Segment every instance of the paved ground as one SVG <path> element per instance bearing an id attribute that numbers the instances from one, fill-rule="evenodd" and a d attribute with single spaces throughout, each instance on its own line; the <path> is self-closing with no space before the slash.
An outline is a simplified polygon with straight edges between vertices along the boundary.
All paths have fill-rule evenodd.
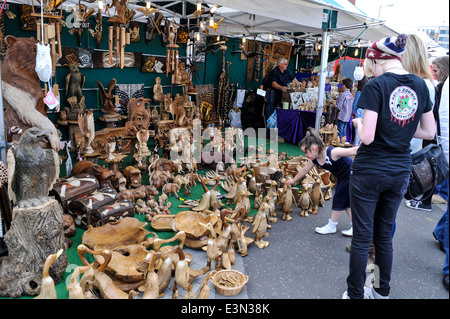
<path id="1" fill-rule="evenodd" d="M 342 236 L 340 232 L 350 227 L 348 215 L 343 215 L 338 226 L 338 233 L 331 235 L 319 235 L 314 232 L 315 227 L 324 225 L 328 220 L 332 201 L 327 201 L 325 207 L 321 207 L 318 215 L 310 215 L 310 217 L 300 217 L 297 210 L 292 213 L 293 220 L 289 222 L 278 220 L 269 231 L 269 238 L 270 246 L 262 250 L 251 243 L 248 256 L 243 257 L 237 256 L 237 264 L 233 267 L 249 276 L 249 281 L 240 294 L 235 297 L 224 297 L 215 293 L 214 286 L 210 283 L 212 299 L 339 299 L 346 288 L 346 279 L 348 272 L 349 253 L 344 249 L 352 242 L 349 237 Z M 449 299 L 449 294 L 442 284 L 442 267 L 445 256 L 432 236 L 432 232 L 436 224 L 446 209 L 446 205 L 434 205 L 431 212 L 411 210 L 402 203 L 398 213 L 397 228 L 394 238 L 394 261 L 391 285 L 391 299 Z M 204 253 L 191 250 L 194 255 L 193 269 L 201 269 L 206 262 Z M 202 281 L 204 276 L 199 276 L 195 282 L 194 290 Z M 252 237 L 250 229 L 246 235 Z"/>

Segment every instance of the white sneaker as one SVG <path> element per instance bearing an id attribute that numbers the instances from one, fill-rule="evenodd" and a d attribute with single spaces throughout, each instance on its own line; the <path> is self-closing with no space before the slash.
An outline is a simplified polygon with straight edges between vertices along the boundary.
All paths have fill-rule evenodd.
<path id="1" fill-rule="evenodd" d="M 372 293 L 372 289 L 365 286 L 364 287 L 364 299 L 374 299 L 374 295 Z M 350 299 L 350 298 L 347 291 L 345 291 L 342 296 L 342 299 Z"/>
<path id="2" fill-rule="evenodd" d="M 352 237 L 353 233 L 353 228 L 351 227 L 350 229 L 342 231 L 342 235 L 350 237 Z"/>
<path id="3" fill-rule="evenodd" d="M 314 231 L 320 234 L 332 234 L 336 233 L 336 225 L 334 225 L 329 222 L 328 224 L 322 227 L 316 227 Z"/>
<path id="4" fill-rule="evenodd" d="M 389 296 L 383 296 L 376 292 L 375 289 L 372 288 L 372 291 L 373 299 L 389 299 Z"/>

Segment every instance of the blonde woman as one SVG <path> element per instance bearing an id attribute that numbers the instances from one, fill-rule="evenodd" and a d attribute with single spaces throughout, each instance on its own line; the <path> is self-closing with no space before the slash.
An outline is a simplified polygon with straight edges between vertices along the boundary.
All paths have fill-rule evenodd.
<path id="1" fill-rule="evenodd" d="M 402 64 L 405 70 L 422 78 L 425 82 L 428 88 L 431 102 L 434 108 L 436 89 L 434 83 L 434 79 L 431 72 L 430 63 L 426 49 L 425 45 L 418 35 L 413 34 L 408 35 L 408 42 L 405 48 L 405 51 L 403 55 Z M 411 153 L 415 153 L 422 148 L 422 139 L 413 138 L 410 145 Z"/>

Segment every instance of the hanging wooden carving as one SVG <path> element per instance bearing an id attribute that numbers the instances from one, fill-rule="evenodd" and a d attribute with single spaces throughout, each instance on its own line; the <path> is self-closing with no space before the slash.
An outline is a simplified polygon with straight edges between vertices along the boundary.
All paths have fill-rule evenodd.
<path id="1" fill-rule="evenodd" d="M 178 47 L 179 47 L 176 43 L 178 27 L 174 22 L 169 22 L 169 38 L 168 36 L 169 44 L 167 45 L 166 56 L 166 73 L 167 77 L 172 72 L 172 84 L 175 84 L 175 79 L 177 78 L 178 68 Z"/>
<path id="2" fill-rule="evenodd" d="M 200 116 L 201 120 L 206 122 L 215 120 L 215 115 L 216 113 L 214 105 L 214 95 L 213 91 L 214 89 L 211 84 L 206 84 L 204 85 L 197 85 L 195 86 L 197 94 L 197 104 L 200 110 Z"/>
<path id="3" fill-rule="evenodd" d="M 130 24 L 129 31 L 130 29 L 130 42 L 140 42 L 140 25 L 139 23 L 135 21 L 131 21 Z"/>
<path id="4" fill-rule="evenodd" d="M 109 53 L 109 64 L 112 65 L 113 63 L 113 51 L 115 58 L 120 60 L 120 68 L 123 68 L 125 64 L 125 46 L 130 43 L 130 31 L 127 32 L 127 24 L 131 23 L 131 21 L 136 13 L 135 11 L 128 8 L 126 4 L 128 0 L 113 0 L 111 5 L 107 5 L 107 8 L 115 7 L 117 14 L 107 20 L 112 24 L 108 29 Z"/>
<path id="5" fill-rule="evenodd" d="M 73 25 L 72 29 L 69 30 L 69 33 L 73 35 L 75 32 L 77 37 L 78 45 L 81 46 L 81 36 L 83 32 L 84 29 L 89 29 L 90 24 L 86 21 L 93 15 L 95 11 L 92 7 L 88 11 L 87 8 L 84 4 L 77 4 L 74 6 L 76 7 L 71 9 L 71 11 L 75 18 L 74 17 Z"/>
<path id="6" fill-rule="evenodd" d="M 19 6 L 20 25 L 20 29 L 23 31 L 36 31 L 37 26 L 36 21 L 36 17 L 31 15 L 34 12 L 32 6 L 28 5 L 23 5 L 23 4 Z"/>
<path id="7" fill-rule="evenodd" d="M 263 69 L 263 78 L 265 78 L 268 73 L 267 70 L 270 64 L 270 59 L 267 57 L 271 54 L 272 50 L 272 46 L 271 44 L 267 44 L 264 46 L 263 53 L 264 51 Z"/>
<path id="8" fill-rule="evenodd" d="M 218 101 L 217 105 L 219 113 L 220 119 L 223 120 L 227 117 L 228 112 L 227 111 L 227 105 L 229 85 L 229 67 L 231 62 L 225 63 L 225 56 L 226 46 L 220 46 L 223 53 L 222 62 L 222 71 L 219 77 L 218 97 Z"/>
<path id="9" fill-rule="evenodd" d="M 102 37 L 102 13 L 100 9 L 99 8 L 97 14 L 95 17 L 95 25 L 94 29 L 88 29 L 91 35 L 95 38 L 96 42 L 96 46 L 99 50 Z"/>
<path id="10" fill-rule="evenodd" d="M 284 58 L 288 60 L 290 59 L 292 48 L 292 44 L 288 42 L 277 42 L 272 44 L 272 54 L 269 58 L 269 62 L 274 62 L 276 63 L 280 58 Z"/>
<path id="11" fill-rule="evenodd" d="M 162 14 L 158 12 L 154 12 L 156 13 L 148 15 L 146 26 L 146 31 L 145 41 L 147 45 L 150 44 L 151 40 L 155 37 L 156 33 L 161 34 L 160 26 L 163 19 L 164 18 Z"/>
<path id="12" fill-rule="evenodd" d="M 246 72 L 247 78 L 247 82 L 250 83 L 252 79 L 253 71 L 254 58 L 253 56 L 249 56 L 248 58 L 247 56 L 247 74 Z M 255 48 L 255 41 L 248 41 L 248 52 L 253 52 Z"/>

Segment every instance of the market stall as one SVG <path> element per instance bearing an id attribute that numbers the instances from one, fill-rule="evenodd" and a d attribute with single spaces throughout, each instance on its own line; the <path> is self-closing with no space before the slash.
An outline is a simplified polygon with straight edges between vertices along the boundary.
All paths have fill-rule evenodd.
<path id="1" fill-rule="evenodd" d="M 328 199 L 334 185 L 327 174 L 317 168 L 295 188 L 285 184 L 305 163 L 305 157 L 288 154 L 263 137 L 249 134 L 263 127 L 264 98 L 257 92 L 262 82 L 266 60 L 273 62 L 284 56 L 290 61 L 291 72 L 312 70 L 303 52 L 315 37 L 311 34 L 324 30 L 319 17 L 331 7 L 317 1 L 285 1 L 287 6 L 308 18 L 305 23 L 291 12 L 280 20 L 280 6 L 265 0 L 258 9 L 249 1 L 217 1 L 230 7 L 213 13 L 213 4 L 204 3 L 199 7 L 192 1 L 173 1 L 173 5 L 163 5 L 158 1 L 137 4 L 125 1 L 83 2 L 68 0 L 59 2 L 10 1 L 1 7 L 4 30 L 1 70 L 4 119 L 1 123 L 2 172 L 1 195 L 9 205 L 2 205 L 2 228 L 8 252 L 0 264 L 0 297 L 11 298 L 29 296 L 48 299 L 57 297 L 55 283 L 67 298 L 156 299 L 167 293 L 168 282 L 173 282 L 172 297 L 209 297 L 207 290 L 192 291 L 194 278 L 214 283 L 218 292 L 231 296 L 247 283 L 248 278 L 231 270 L 235 253 L 246 255 L 253 249 L 266 249 L 269 244 L 263 237 L 275 220 L 289 221 L 293 205 L 298 204 L 300 187 L 313 192 L 310 200 L 303 200 L 302 212 L 316 214 L 320 198 Z M 317 78 L 313 75 L 299 90 L 314 90 L 314 98 L 302 96 L 302 103 L 290 110 L 293 100 L 287 101 L 287 108 L 277 110 L 279 135 L 297 144 L 308 125 L 316 127 L 325 105 L 336 97 L 324 93 L 326 58 L 327 50 L 321 50 L 321 71 Z M 191 267 L 192 256 L 183 250 L 184 246 L 205 252 L 208 262 L 203 269 Z M 260 21 L 276 16 L 281 25 L 267 23 L 261 31 L 257 25 L 237 23 L 240 13 Z M 338 23 L 362 22 L 369 18 L 343 10 Z M 242 127 L 230 124 L 230 112 L 238 112 L 244 113 Z M 333 33 L 336 38 L 352 35 L 347 29 Z M 271 32 L 278 33 L 276 42 L 264 37 Z M 324 31 L 324 47 L 328 48 L 328 31 Z M 77 265 L 67 273 L 68 264 Z M 300 27 L 305 30 L 289 35 Z M 323 128 L 329 120 L 320 123 Z"/>

